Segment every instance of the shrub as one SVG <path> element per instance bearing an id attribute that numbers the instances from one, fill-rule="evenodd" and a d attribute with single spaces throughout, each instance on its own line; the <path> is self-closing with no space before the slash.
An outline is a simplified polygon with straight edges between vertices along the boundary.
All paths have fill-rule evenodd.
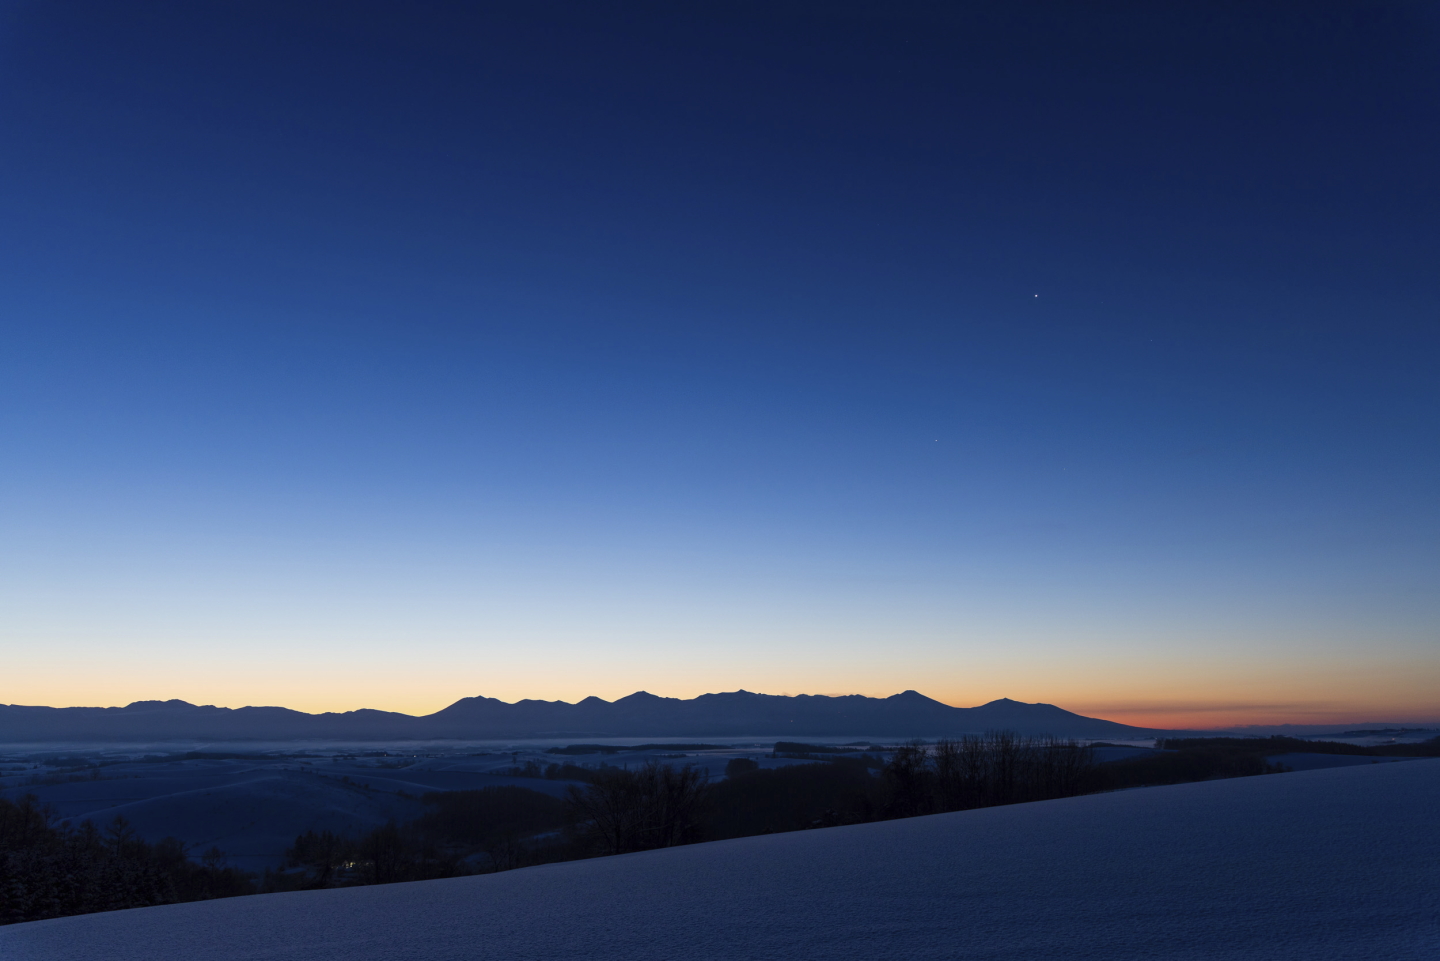
<path id="1" fill-rule="evenodd" d="M 734 758 L 727 762 L 724 775 L 728 778 L 732 778 L 752 772 L 756 771 L 760 768 L 758 762 L 752 759 L 746 758 Z"/>
<path id="2" fill-rule="evenodd" d="M 434 792 L 425 794 L 421 799 L 428 809 L 418 823 L 421 833 L 436 841 L 456 846 L 486 845 L 505 835 L 522 836 L 560 828 L 565 822 L 565 805 L 560 799 L 520 786 L 497 786 L 477 790 Z"/>
<path id="3" fill-rule="evenodd" d="M 791 765 L 769 770 L 758 770 L 712 785 L 707 808 L 706 837 L 720 839 L 873 820 L 880 801 L 879 784 L 862 763 L 850 758 L 829 762 Z"/>

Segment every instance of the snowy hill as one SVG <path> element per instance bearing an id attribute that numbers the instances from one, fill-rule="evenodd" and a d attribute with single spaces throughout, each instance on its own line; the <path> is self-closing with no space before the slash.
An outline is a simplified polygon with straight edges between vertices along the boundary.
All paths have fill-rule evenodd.
<path id="1" fill-rule="evenodd" d="M 472 959 L 789 959 L 814 958 L 1155 959 L 1426 959 L 1440 956 L 1440 760 L 1420 760 L 1153 788 L 831 829 L 763 836 L 453 880 L 249 897 L 75 917 L 0 928 L 0 955 L 10 961 L 232 961 L 421 961 Z"/>

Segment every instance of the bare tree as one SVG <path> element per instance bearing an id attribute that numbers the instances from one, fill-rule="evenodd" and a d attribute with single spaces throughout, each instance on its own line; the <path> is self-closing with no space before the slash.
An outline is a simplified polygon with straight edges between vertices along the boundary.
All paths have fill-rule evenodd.
<path id="1" fill-rule="evenodd" d="M 572 786 L 566 795 L 573 816 L 591 836 L 598 847 L 609 854 L 677 845 L 698 839 L 706 782 L 705 774 L 691 764 L 677 768 L 652 760 L 634 771 L 609 768 L 600 770 L 586 787 Z"/>
<path id="2" fill-rule="evenodd" d="M 990 731 L 983 735 L 969 735 L 956 739 L 942 739 L 929 749 L 917 741 L 895 750 L 884 771 L 890 794 L 889 815 L 903 817 L 933 811 L 953 811 L 987 806 L 1070 796 L 1094 789 L 1094 751 L 1072 740 L 1025 737 L 1006 731 Z"/>
<path id="3" fill-rule="evenodd" d="M 885 768 L 885 775 L 889 792 L 887 810 L 891 817 L 906 817 L 929 813 L 934 810 L 935 794 L 935 777 L 928 751 L 924 742 L 916 740 L 902 745 L 895 750 Z"/>

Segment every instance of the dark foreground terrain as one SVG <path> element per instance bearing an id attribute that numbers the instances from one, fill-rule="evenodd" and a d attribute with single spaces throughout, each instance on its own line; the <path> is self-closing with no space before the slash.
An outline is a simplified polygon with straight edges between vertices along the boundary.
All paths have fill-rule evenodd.
<path id="1" fill-rule="evenodd" d="M 723 839 L 865 823 L 1149 786 L 1280 773 L 1328 766 L 1387 763 L 1440 753 L 1440 742 L 1365 744 L 1277 738 L 1165 740 L 1160 749 L 1027 738 L 996 731 L 984 736 L 894 746 L 777 742 L 769 753 L 703 743 L 583 744 L 449 756 L 317 755 L 51 758 L 8 773 L 10 801 L 0 796 L 0 925 L 85 913 L 252 894 L 450 878 Z M 238 858 L 215 841 L 245 843 Z M 259 872 L 239 866 L 259 860 Z"/>
<path id="2" fill-rule="evenodd" d="M 1133 959 L 1415 959 L 1440 957 L 1440 834 L 1433 816 L 1440 799 L 1440 760 L 1420 760 L 1176 785 L 694 845 L 447 880 L 266 895 L 80 916 L 0 928 L 0 955 L 11 961 L 241 961 L 444 961 L 464 959 L 962 958 Z"/>

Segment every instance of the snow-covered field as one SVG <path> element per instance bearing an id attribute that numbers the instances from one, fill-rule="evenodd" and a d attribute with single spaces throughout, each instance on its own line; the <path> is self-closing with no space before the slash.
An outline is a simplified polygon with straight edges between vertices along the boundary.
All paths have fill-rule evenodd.
<path id="1" fill-rule="evenodd" d="M 1440 950 L 1440 760 L 1418 760 L 1162 787 L 832 829 L 763 836 L 453 880 L 251 897 L 91 915 L 0 928 L 0 957 L 13 961 L 173 961 L 260 959 L 271 961 L 448 961 L 452 959 L 1054 959 L 1262 959 L 1434 961 Z"/>

